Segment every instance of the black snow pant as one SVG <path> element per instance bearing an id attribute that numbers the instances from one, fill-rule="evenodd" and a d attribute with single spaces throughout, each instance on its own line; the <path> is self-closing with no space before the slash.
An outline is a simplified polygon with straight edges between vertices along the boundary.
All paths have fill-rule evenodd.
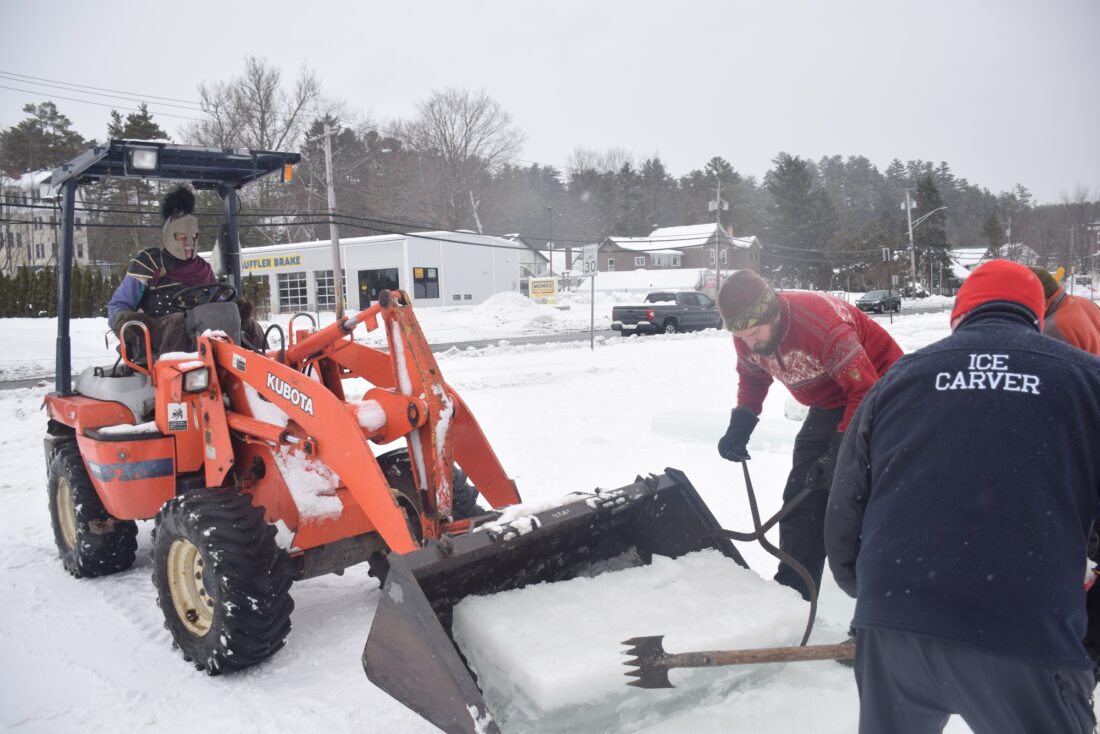
<path id="1" fill-rule="evenodd" d="M 960 715 L 975 734 L 1087 734 L 1094 731 L 1091 670 L 1056 670 L 990 652 L 906 633 L 872 629 L 856 629 L 855 674 L 860 701 L 859 734 L 940 734 L 952 713 Z"/>
<path id="2" fill-rule="evenodd" d="M 824 541 L 824 524 L 829 492 L 821 489 L 809 495 L 780 522 L 780 549 L 791 556 L 808 570 L 816 587 L 820 587 L 826 556 Z M 790 501 L 805 488 L 807 475 L 811 468 L 826 451 L 834 433 L 845 412 L 845 408 L 827 409 L 811 407 L 795 441 L 793 455 L 793 467 L 789 475 L 783 494 L 784 503 Z M 792 567 L 781 562 L 774 580 L 798 591 L 807 601 L 811 595 L 802 579 Z"/>

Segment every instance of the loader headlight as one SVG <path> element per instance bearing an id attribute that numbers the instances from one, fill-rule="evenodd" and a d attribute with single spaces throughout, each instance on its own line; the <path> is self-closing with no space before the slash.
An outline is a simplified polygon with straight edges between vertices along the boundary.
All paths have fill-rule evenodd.
<path id="1" fill-rule="evenodd" d="M 159 149 L 153 148 L 135 147 L 128 150 L 128 167 L 131 172 L 154 172 L 158 169 L 159 159 Z"/>
<path id="2" fill-rule="evenodd" d="M 209 387 L 210 381 L 209 367 L 203 367 L 184 373 L 183 381 L 183 390 L 188 393 L 192 393 L 205 391 Z"/>

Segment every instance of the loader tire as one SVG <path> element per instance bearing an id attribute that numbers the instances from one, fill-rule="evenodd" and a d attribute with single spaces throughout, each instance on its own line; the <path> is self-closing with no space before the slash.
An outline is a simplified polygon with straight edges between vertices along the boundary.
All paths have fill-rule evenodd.
<path id="1" fill-rule="evenodd" d="M 424 508 L 414 483 L 411 462 L 406 447 L 381 454 L 376 458 L 391 487 L 410 500 L 417 513 L 422 513 Z M 483 514 L 484 510 L 476 503 L 479 493 L 463 471 L 456 465 L 453 472 L 452 480 L 453 496 L 452 509 L 453 519 L 458 520 Z"/>
<path id="2" fill-rule="evenodd" d="M 113 574 L 130 568 L 135 559 L 137 528 L 136 522 L 119 520 L 109 514 L 92 484 L 76 443 L 63 443 L 53 452 L 48 469 L 48 494 L 51 522 L 55 540 L 64 568 L 75 577 L 93 577 Z"/>
<path id="3" fill-rule="evenodd" d="M 229 488 L 194 489 L 167 502 L 157 515 L 152 548 L 153 580 L 167 629 L 186 660 L 211 675 L 239 670 L 262 662 L 282 648 L 290 630 L 292 569 L 287 553 L 275 543 L 276 529 L 265 521 L 263 509 L 253 506 L 249 497 Z"/>

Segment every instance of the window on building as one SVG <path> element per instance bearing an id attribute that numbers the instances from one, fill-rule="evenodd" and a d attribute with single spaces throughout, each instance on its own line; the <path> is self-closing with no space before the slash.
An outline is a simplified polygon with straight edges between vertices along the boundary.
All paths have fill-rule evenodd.
<path id="1" fill-rule="evenodd" d="M 462 295 L 460 294 L 454 294 L 453 296 L 453 300 L 456 301 L 461 301 L 462 299 Z"/>
<path id="2" fill-rule="evenodd" d="M 438 268 L 413 267 L 414 285 L 414 298 L 439 298 L 439 288 L 438 284 L 439 276 Z"/>
<path id="3" fill-rule="evenodd" d="M 727 250 L 723 248 L 720 252 L 720 262 L 722 265 L 726 265 L 728 259 L 727 254 Z"/>
<path id="4" fill-rule="evenodd" d="M 358 270 L 359 304 L 359 309 L 367 309 L 373 301 L 377 301 L 380 292 L 384 290 L 396 290 L 400 288 L 398 268 L 393 268 Z"/>
<path id="5" fill-rule="evenodd" d="M 464 294 L 463 298 L 465 299 L 463 300 L 472 300 L 472 294 Z"/>
<path id="6" fill-rule="evenodd" d="M 645 256 L 634 256 L 634 263 L 635 267 L 644 267 L 646 263 Z"/>
<path id="7" fill-rule="evenodd" d="M 335 310 L 335 291 L 333 281 L 333 271 L 331 270 L 314 271 L 315 302 L 318 310 Z M 346 271 L 342 270 L 342 281 L 345 306 L 347 303 L 347 286 Z"/>
<path id="8" fill-rule="evenodd" d="M 681 267 L 681 258 L 677 255 L 673 255 L 671 258 L 671 267 Z"/>
<path id="9" fill-rule="evenodd" d="M 45 247 L 44 243 L 35 243 L 35 259 L 41 259 L 45 258 Z"/>
<path id="10" fill-rule="evenodd" d="M 607 271 L 612 273 L 615 269 L 615 262 L 613 258 L 608 258 L 607 263 Z"/>
<path id="11" fill-rule="evenodd" d="M 715 263 L 715 251 L 711 248 L 707 248 L 708 258 L 708 262 L 712 267 Z"/>
<path id="12" fill-rule="evenodd" d="M 277 279 L 278 286 L 279 308 L 280 312 L 300 311 L 306 309 L 308 304 L 308 294 L 306 272 L 293 272 L 291 273 L 279 273 Z"/>

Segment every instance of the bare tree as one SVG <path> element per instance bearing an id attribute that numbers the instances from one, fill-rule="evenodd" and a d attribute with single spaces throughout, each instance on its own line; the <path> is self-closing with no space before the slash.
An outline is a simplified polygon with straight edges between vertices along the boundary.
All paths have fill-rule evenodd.
<path id="1" fill-rule="evenodd" d="M 451 88 L 441 91 L 436 91 L 418 105 L 417 116 L 405 127 L 410 145 L 417 152 L 437 161 L 441 167 L 443 189 L 440 193 L 449 209 L 447 218 L 452 227 L 462 226 L 466 212 L 476 222 L 476 192 L 490 175 L 519 153 L 524 137 L 502 106 L 483 91 L 473 92 L 463 89 Z"/>
<path id="2" fill-rule="evenodd" d="M 1067 256 L 1066 261 L 1073 271 L 1077 272 L 1077 261 L 1087 254 L 1087 222 L 1090 200 L 1090 193 L 1088 187 L 1078 184 L 1070 195 L 1062 190 L 1060 197 L 1065 210 L 1069 231 L 1066 245 L 1067 249 Z M 1086 262 L 1086 272 L 1089 267 Z"/>
<path id="3" fill-rule="evenodd" d="M 624 148 L 613 146 L 602 152 L 577 146 L 571 154 L 567 166 L 567 171 L 571 177 L 581 172 L 590 171 L 601 173 L 614 173 L 620 170 L 627 164 L 634 165 L 634 157 L 632 153 Z"/>
<path id="4" fill-rule="evenodd" d="M 319 116 L 318 109 L 322 104 L 320 81 L 312 71 L 303 66 L 296 81 L 289 89 L 283 87 L 281 71 L 262 58 L 246 57 L 244 74 L 230 81 L 199 85 L 202 109 L 209 118 L 193 124 L 184 130 L 184 139 L 192 144 L 226 147 L 238 146 L 266 150 L 278 150 L 296 147 L 310 118 Z"/>

